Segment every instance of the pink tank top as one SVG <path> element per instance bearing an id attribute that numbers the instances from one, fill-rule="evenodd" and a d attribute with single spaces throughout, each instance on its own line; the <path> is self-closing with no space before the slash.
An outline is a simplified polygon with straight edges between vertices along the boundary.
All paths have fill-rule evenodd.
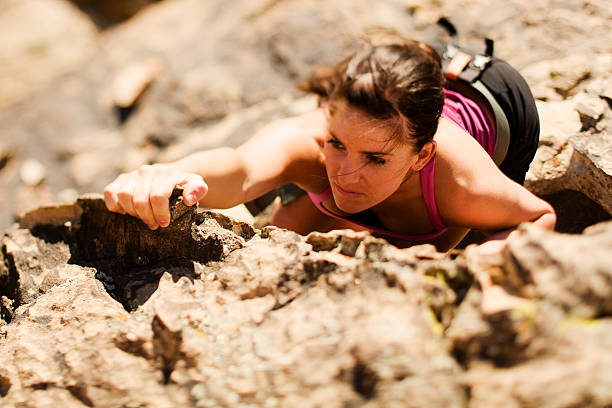
<path id="1" fill-rule="evenodd" d="M 311 200 L 318 209 L 327 215 L 335 218 L 345 220 L 364 227 L 376 233 L 398 239 L 413 241 L 426 241 L 437 237 L 445 232 L 448 228 L 441 219 L 436 203 L 434 189 L 435 155 L 420 172 L 420 179 L 424 202 L 427 208 L 430 221 L 434 227 L 434 231 L 418 234 L 402 234 L 368 224 L 351 218 L 338 215 L 325 208 L 323 203 L 332 196 L 331 186 L 320 194 L 308 193 Z M 491 157 L 493 154 L 495 143 L 495 135 L 493 127 L 482 108 L 473 101 L 456 92 L 445 89 L 445 101 L 441 115 L 459 126 L 469 134 L 474 137 Z"/>

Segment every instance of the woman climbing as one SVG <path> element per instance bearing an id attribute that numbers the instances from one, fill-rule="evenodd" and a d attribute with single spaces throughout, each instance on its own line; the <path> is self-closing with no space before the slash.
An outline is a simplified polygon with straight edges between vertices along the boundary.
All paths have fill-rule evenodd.
<path id="1" fill-rule="evenodd" d="M 388 34 L 365 41 L 356 53 L 325 72 L 315 75 L 301 87 L 320 96 L 320 107 L 303 115 L 275 121 L 264 127 L 239 148 L 220 148 L 196 153 L 176 162 L 143 166 L 135 171 L 121 175 L 105 188 L 105 201 L 109 210 L 138 217 L 152 229 L 167 226 L 170 220 L 167 200 L 176 184 L 183 187 L 184 201 L 188 206 L 197 203 L 206 208 L 227 208 L 253 200 L 272 190 L 279 191 L 284 199 L 275 209 L 272 224 L 302 233 L 340 229 L 368 230 L 400 246 L 408 246 L 417 243 L 432 243 L 442 250 L 453 248 L 472 228 L 487 232 L 491 242 L 500 247 L 517 233 L 516 228 L 520 223 L 529 221 L 548 229 L 554 229 L 556 217 L 551 206 L 525 189 L 522 184 L 538 144 L 539 122 L 533 98 L 525 82 L 515 70 L 501 60 L 489 59 L 476 77 L 486 88 L 483 93 L 459 76 L 467 64 L 461 53 L 450 61 L 445 75 L 439 54 L 427 44 Z M 471 67 L 484 64 L 472 62 Z"/>

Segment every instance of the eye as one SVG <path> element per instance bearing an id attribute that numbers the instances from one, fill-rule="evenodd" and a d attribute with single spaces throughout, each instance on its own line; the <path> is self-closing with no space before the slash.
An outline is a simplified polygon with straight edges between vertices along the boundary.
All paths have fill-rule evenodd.
<path id="1" fill-rule="evenodd" d="M 367 160 L 372 163 L 376 165 L 384 165 L 386 162 L 386 160 L 382 158 L 372 154 L 367 154 Z"/>
<path id="2" fill-rule="evenodd" d="M 329 144 L 333 147 L 338 150 L 344 150 L 344 148 L 343 144 L 339 141 L 335 139 L 332 138 L 332 139 L 327 140 L 328 145 Z"/>

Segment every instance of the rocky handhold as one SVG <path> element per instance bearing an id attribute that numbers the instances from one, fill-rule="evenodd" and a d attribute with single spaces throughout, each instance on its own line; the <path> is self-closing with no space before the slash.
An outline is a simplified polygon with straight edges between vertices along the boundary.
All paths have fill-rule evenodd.
<path id="1" fill-rule="evenodd" d="M 534 297 L 550 302 L 575 318 L 582 319 L 592 319 L 604 317 L 612 317 L 612 264 L 608 264 L 612 250 L 612 220 L 587 228 L 579 239 L 569 235 L 555 234 L 535 228 L 524 228 L 521 237 L 509 244 L 509 256 L 521 271 L 525 286 L 534 286 Z M 575 254 L 582 255 L 577 258 Z"/>
<path id="2" fill-rule="evenodd" d="M 69 232 L 74 238 L 72 242 L 72 256 L 82 262 L 87 262 L 127 266 L 145 266 L 167 259 L 191 259 L 203 261 L 219 260 L 233 250 L 243 245 L 245 238 L 236 234 L 228 235 L 225 228 L 219 228 L 220 234 L 210 234 L 206 228 L 200 229 L 198 225 L 219 225 L 213 215 L 205 213 L 196 214 L 196 207 L 188 207 L 183 204 L 180 190 L 175 190 L 171 199 L 171 226 L 152 231 L 141 221 L 131 216 L 109 213 L 101 197 L 88 197 L 77 200 L 77 204 L 83 211 L 79 222 L 71 226 Z"/>
<path id="3" fill-rule="evenodd" d="M 133 282 L 139 282 L 139 288 L 148 288 L 152 279 L 159 278 L 160 272 L 156 265 L 160 262 L 170 259 L 180 263 L 182 259 L 205 262 L 221 259 L 234 250 L 241 247 L 254 233 L 238 223 L 235 227 L 238 235 L 231 230 L 232 225 L 220 215 L 203 213 L 197 214 L 195 207 L 187 207 L 182 203 L 181 190 L 176 189 L 171 199 L 171 225 L 167 228 L 152 232 L 139 219 L 109 212 L 100 196 L 92 195 L 79 198 L 75 204 L 41 207 L 23 215 L 20 220 L 20 228 L 15 227 L 7 233 L 1 244 L 3 261 L 0 265 L 0 294 L 8 299 L 2 303 L 2 319 L 10 321 L 14 309 L 22 304 L 31 302 L 50 287 L 65 280 L 75 272 L 73 264 L 98 268 L 96 275 L 106 286 L 109 291 L 129 309 L 137 307 L 155 290 L 137 290 Z M 133 268 L 131 275 L 123 273 L 122 268 Z M 202 232 L 216 227 L 218 233 Z M 225 221 L 224 226 L 220 225 L 217 219 Z"/>
<path id="4" fill-rule="evenodd" d="M 612 110 L 602 98 L 582 92 L 570 99 L 560 102 L 538 103 L 542 129 L 539 148 L 527 174 L 525 185 L 528 189 L 538 195 L 545 196 L 569 190 L 582 193 L 612 216 L 612 141 L 607 123 L 612 117 Z M 569 213 L 561 209 L 559 213 Z M 564 225 L 564 220 L 559 221 Z"/>
<path id="5" fill-rule="evenodd" d="M 573 98 L 577 112 L 579 113 L 582 123 L 582 127 L 581 131 L 586 131 L 591 129 L 595 129 L 600 131 L 603 129 L 597 129 L 597 125 L 603 117 L 607 109 L 609 109 L 606 102 L 598 96 L 589 95 L 588 93 L 582 92 Z"/>

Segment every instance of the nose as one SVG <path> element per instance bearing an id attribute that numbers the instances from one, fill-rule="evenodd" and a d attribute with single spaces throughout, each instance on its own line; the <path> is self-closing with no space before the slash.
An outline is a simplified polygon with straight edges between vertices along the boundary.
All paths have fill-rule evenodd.
<path id="1" fill-rule="evenodd" d="M 344 160 L 340 165 L 337 172 L 336 176 L 340 182 L 341 182 L 345 185 L 349 185 L 358 182 L 360 177 L 360 163 L 356 163 L 349 160 Z"/>

